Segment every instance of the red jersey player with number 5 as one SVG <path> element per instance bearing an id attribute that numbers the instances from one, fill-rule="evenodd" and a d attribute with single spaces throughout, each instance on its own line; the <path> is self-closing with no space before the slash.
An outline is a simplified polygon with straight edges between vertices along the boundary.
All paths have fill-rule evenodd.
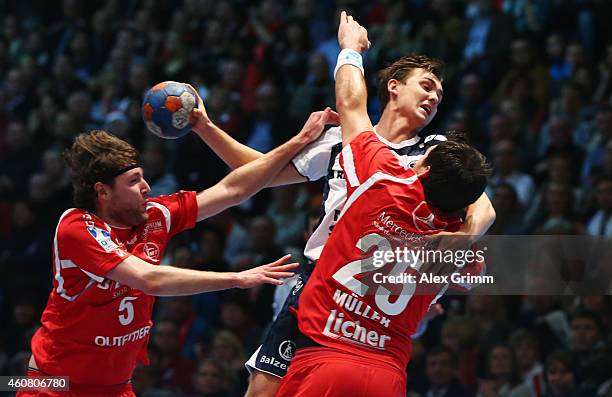
<path id="1" fill-rule="evenodd" d="M 450 215 L 458 212 L 478 199 L 487 184 L 488 167 L 483 156 L 468 144 L 448 140 L 428 150 L 412 169 L 404 163 L 375 136 L 366 108 L 367 96 L 360 54 L 369 47 L 367 31 L 343 11 L 339 27 L 338 36 L 341 51 L 336 69 L 336 88 L 337 108 L 341 121 L 343 145 L 341 164 L 347 180 L 347 198 L 338 221 L 300 298 L 297 322 L 302 336 L 288 373 L 281 382 L 277 396 L 382 396 L 403 397 L 407 394 L 405 369 L 411 354 L 411 335 L 438 292 L 430 290 L 415 293 L 416 284 L 407 283 L 397 286 L 402 290 L 391 293 L 384 285 L 375 286 L 365 280 L 376 271 L 391 268 L 389 275 L 399 275 L 409 271 L 407 261 L 377 266 L 373 259 L 373 250 L 391 250 L 395 247 L 410 247 L 416 235 L 427 235 L 458 229 L 462 219 Z M 395 95 L 405 87 L 399 82 L 390 89 L 390 95 Z M 421 116 L 428 117 L 426 109 L 422 109 Z"/>
<path id="2" fill-rule="evenodd" d="M 32 353 L 28 373 L 29 377 L 68 376 L 69 392 L 20 390 L 17 396 L 103 396 L 134 397 L 130 379 L 137 361 L 147 363 L 147 344 L 152 326 L 151 315 L 155 296 L 186 295 L 236 287 L 248 288 L 267 283 L 282 284 L 280 279 L 292 276 L 297 264 L 285 264 L 289 255 L 273 263 L 237 273 L 216 273 L 159 265 L 170 238 L 200 221 L 243 201 L 264 187 L 303 147 L 317 138 L 334 113 L 328 110 L 311 114 L 300 133 L 265 156 L 234 171 L 217 184 L 201 192 L 179 192 L 172 195 L 148 198 L 149 186 L 144 178 L 137 151 L 128 143 L 103 131 L 80 134 L 64 156 L 72 171 L 75 207 L 62 214 L 57 226 L 53 248 L 53 288 L 41 319 L 42 326 L 32 338 Z"/>

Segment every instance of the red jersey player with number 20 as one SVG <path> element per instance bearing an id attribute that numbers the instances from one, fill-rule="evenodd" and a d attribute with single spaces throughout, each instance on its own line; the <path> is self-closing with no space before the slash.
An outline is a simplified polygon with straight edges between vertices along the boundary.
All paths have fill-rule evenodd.
<path id="1" fill-rule="evenodd" d="M 484 157 L 468 144 L 452 141 L 443 142 L 432 148 L 412 169 L 403 163 L 375 135 L 366 110 L 367 95 L 360 54 L 369 47 L 367 31 L 343 11 L 338 33 L 341 50 L 336 69 L 336 88 L 337 108 L 341 121 L 343 145 L 341 164 L 347 180 L 347 198 L 340 217 L 300 298 L 298 314 L 298 323 L 302 338 L 287 374 L 280 384 L 277 396 L 406 396 L 405 369 L 411 354 L 411 336 L 438 291 L 415 293 L 416 283 L 403 283 L 392 293 L 383 285 L 374 285 L 365 281 L 375 271 L 389 269 L 389 275 L 399 275 L 410 271 L 406 262 L 391 263 L 387 266 L 376 265 L 372 257 L 374 250 L 391 250 L 395 247 L 410 247 L 416 236 L 456 230 L 461 223 L 461 218 L 450 216 L 477 200 L 486 187 L 488 170 Z M 403 88 L 401 82 L 390 91 L 390 96 Z M 428 117 L 423 108 L 422 117 Z"/>

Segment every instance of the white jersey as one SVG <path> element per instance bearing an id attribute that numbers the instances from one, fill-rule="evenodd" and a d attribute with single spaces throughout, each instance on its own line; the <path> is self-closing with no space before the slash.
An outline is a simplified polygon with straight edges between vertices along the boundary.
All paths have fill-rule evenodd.
<path id="1" fill-rule="evenodd" d="M 318 260 L 325 244 L 334 226 L 337 222 L 346 198 L 347 187 L 343 172 L 339 162 L 339 156 L 342 149 L 342 141 L 341 130 L 339 126 L 329 128 L 316 140 L 304 148 L 292 161 L 298 172 L 310 181 L 314 181 L 325 177 L 321 215 L 319 223 L 306 244 L 304 252 L 305 257 L 314 262 Z M 446 140 L 445 135 L 432 135 L 422 138 L 418 135 L 411 139 L 396 143 L 388 141 L 380 135 L 376 134 L 379 140 L 388 146 L 403 164 L 407 164 L 411 167 L 422 157 L 427 148 Z"/>

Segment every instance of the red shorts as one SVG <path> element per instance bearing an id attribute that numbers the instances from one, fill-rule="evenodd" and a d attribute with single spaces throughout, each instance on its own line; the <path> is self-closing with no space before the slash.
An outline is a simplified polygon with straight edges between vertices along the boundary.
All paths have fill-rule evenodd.
<path id="1" fill-rule="evenodd" d="M 132 389 L 131 383 L 111 386 L 100 386 L 73 384 L 69 382 L 69 391 L 49 391 L 45 390 L 29 391 L 18 391 L 15 397 L 136 397 Z M 28 369 L 27 376 L 30 377 L 43 377 L 48 376 L 38 370 Z"/>
<path id="2" fill-rule="evenodd" d="M 292 361 L 286 376 L 281 381 L 276 397 L 310 396 L 315 397 L 343 397 L 347 396 L 356 397 L 382 396 L 389 397 L 406 397 L 406 374 L 394 367 L 336 350 L 323 347 L 310 347 L 298 350 Z"/>

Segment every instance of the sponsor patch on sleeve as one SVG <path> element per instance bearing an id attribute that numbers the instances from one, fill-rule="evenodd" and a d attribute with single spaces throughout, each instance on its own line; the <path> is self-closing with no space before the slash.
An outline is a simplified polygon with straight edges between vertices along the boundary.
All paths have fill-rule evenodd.
<path id="1" fill-rule="evenodd" d="M 119 248 L 116 243 L 112 241 L 110 233 L 106 230 L 92 226 L 88 226 L 87 230 L 103 249 L 107 252 L 111 252 Z"/>

